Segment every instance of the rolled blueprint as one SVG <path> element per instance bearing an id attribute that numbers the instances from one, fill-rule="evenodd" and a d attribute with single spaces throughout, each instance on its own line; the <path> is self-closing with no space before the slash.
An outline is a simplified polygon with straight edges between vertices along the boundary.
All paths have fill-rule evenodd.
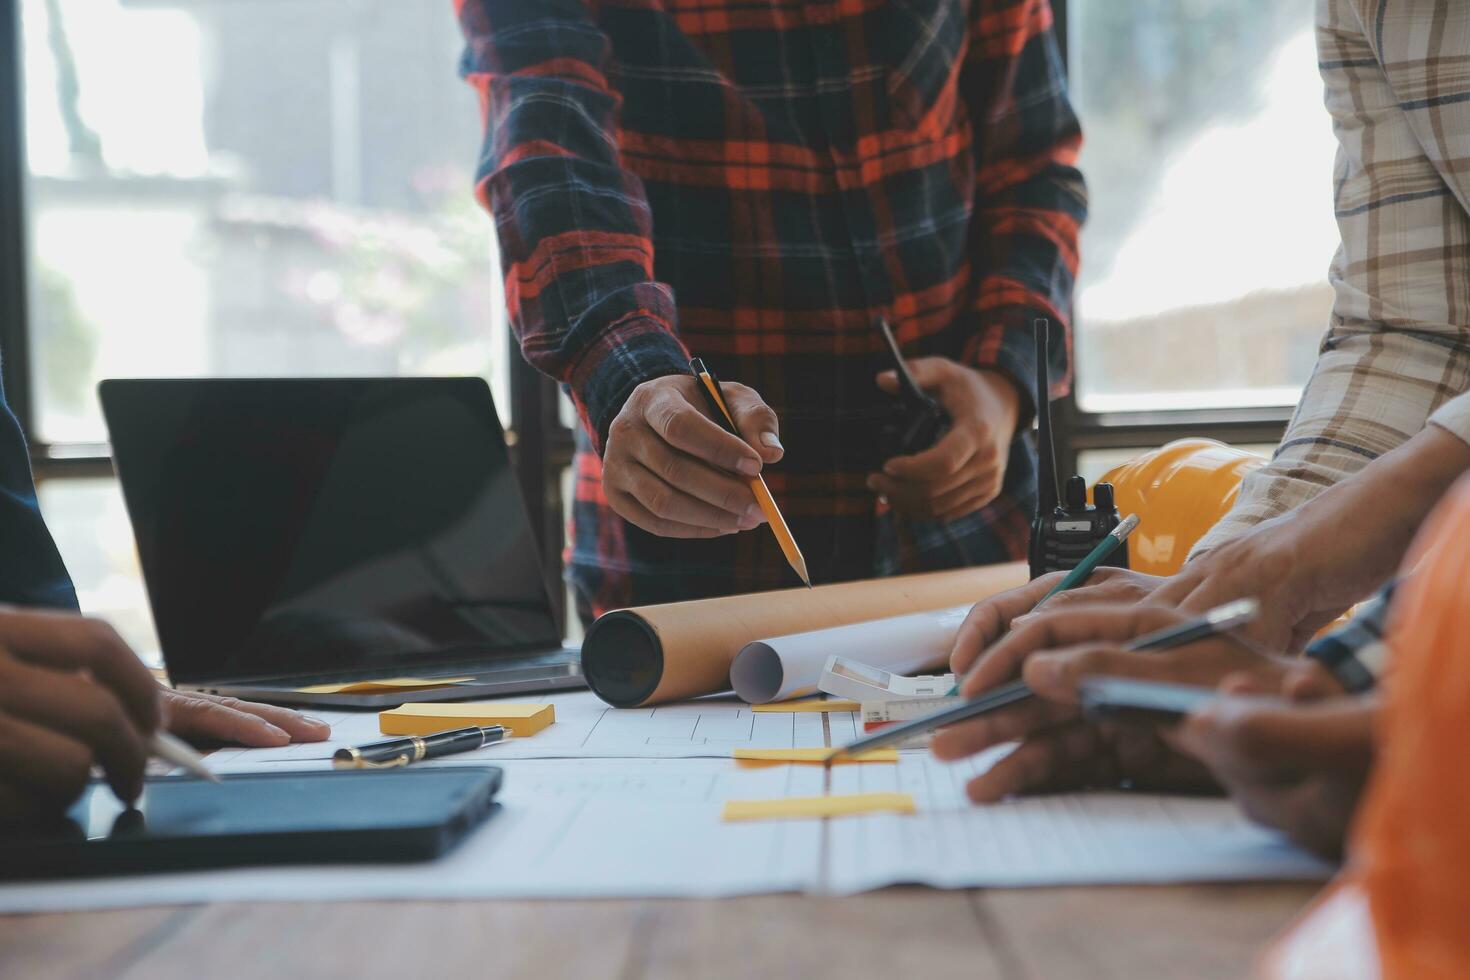
<path id="1" fill-rule="evenodd" d="M 819 586 L 617 610 L 600 617 L 589 630 L 582 644 L 582 669 L 591 689 L 605 701 L 617 707 L 636 707 L 730 690 L 730 668 L 737 653 L 750 642 L 915 613 L 965 606 L 1027 582 L 1025 563 L 1009 564 Z M 821 668 L 819 661 L 807 684 L 814 685 Z"/>
<path id="2" fill-rule="evenodd" d="M 955 636 L 973 604 L 967 603 L 958 606 L 754 641 L 743 646 L 730 666 L 730 678 L 736 694 L 751 705 L 783 700 L 815 693 L 824 664 L 833 653 L 897 674 L 914 674 L 944 665 L 952 649 Z"/>

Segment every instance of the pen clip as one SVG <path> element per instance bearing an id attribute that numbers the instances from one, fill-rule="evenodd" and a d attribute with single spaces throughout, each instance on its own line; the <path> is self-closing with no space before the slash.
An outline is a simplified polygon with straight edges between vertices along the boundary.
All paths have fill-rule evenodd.
<path id="1" fill-rule="evenodd" d="M 337 769 L 353 769 L 366 770 L 391 769 L 407 766 L 411 760 L 407 754 L 401 754 L 389 760 L 378 762 L 363 759 L 356 749 L 351 749 L 351 758 L 334 758 L 333 767 Z"/>

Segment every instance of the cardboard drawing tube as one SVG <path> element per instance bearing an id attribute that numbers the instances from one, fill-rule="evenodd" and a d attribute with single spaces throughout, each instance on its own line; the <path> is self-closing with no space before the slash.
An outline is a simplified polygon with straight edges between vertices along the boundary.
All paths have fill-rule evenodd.
<path id="1" fill-rule="evenodd" d="M 1025 583 L 1028 577 L 1025 563 L 1008 564 L 887 578 L 631 608 L 609 612 L 593 623 L 582 644 L 582 668 L 590 687 L 601 699 L 617 707 L 639 707 L 730 690 L 730 664 L 741 647 L 752 641 L 976 602 Z"/>

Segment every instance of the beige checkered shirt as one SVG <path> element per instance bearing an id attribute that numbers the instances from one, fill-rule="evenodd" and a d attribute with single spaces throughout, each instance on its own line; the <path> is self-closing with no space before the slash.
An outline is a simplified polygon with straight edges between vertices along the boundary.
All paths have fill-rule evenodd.
<path id="1" fill-rule="evenodd" d="M 1320 67 L 1339 148 L 1334 173 L 1334 201 L 1342 242 L 1329 270 L 1336 302 L 1313 374 L 1272 463 L 1246 479 L 1236 506 L 1195 548 L 1195 554 L 1299 505 L 1433 423 L 1470 442 L 1470 0 L 1317 0 L 1317 34 Z"/>

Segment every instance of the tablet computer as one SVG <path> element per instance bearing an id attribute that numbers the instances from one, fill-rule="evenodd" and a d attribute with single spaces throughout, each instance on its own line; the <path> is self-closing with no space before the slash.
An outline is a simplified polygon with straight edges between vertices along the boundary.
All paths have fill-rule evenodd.
<path id="1" fill-rule="evenodd" d="M 426 860 L 447 852 L 493 812 L 502 770 L 492 767 L 458 766 L 384 771 L 268 773 L 228 776 L 219 784 L 180 778 L 149 779 L 135 808 L 125 809 L 104 783 L 93 782 L 63 819 L 52 825 L 0 832 L 0 878 L 29 878 L 302 863 L 366 863 Z"/>

